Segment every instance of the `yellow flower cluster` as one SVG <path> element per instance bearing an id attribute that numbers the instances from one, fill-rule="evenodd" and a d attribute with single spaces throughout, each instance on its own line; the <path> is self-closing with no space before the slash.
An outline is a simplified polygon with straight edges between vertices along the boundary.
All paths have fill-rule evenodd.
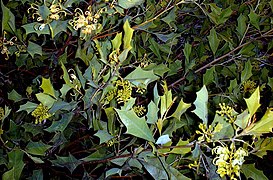
<path id="1" fill-rule="evenodd" d="M 63 7 L 61 3 L 61 0 L 60 2 L 57 0 L 57 3 L 56 0 L 52 0 L 54 1 L 50 4 L 49 9 L 50 14 L 46 17 L 43 17 L 40 13 L 41 9 L 40 11 L 41 6 L 36 3 L 32 3 L 30 9 L 29 7 L 28 12 L 29 14 L 31 10 L 35 12 L 32 13 L 32 17 L 34 20 L 36 16 L 38 18 L 35 20 L 39 21 L 37 22 L 44 21 L 44 24 L 43 24 L 39 27 L 41 31 L 45 26 L 46 23 L 47 25 L 48 17 L 51 20 L 59 20 L 62 13 L 65 17 L 67 14 Z"/>
<path id="2" fill-rule="evenodd" d="M 144 115 L 146 112 L 146 108 L 143 106 L 141 105 L 137 105 L 133 107 L 134 112 L 138 115 L 136 116 L 140 116 L 139 117 Z"/>
<path id="3" fill-rule="evenodd" d="M 5 113 L 3 108 L 1 106 L 0 109 L 0 119 L 1 121 L 4 117 Z"/>
<path id="4" fill-rule="evenodd" d="M 110 90 L 107 94 L 104 99 L 105 102 L 108 103 L 112 100 L 115 99 L 117 100 L 118 104 L 127 102 L 130 98 L 132 93 L 132 88 L 131 83 L 127 80 L 118 80 L 114 82 L 114 89 Z"/>
<path id="5" fill-rule="evenodd" d="M 144 94 L 146 92 L 146 88 L 140 85 L 138 86 L 137 87 L 136 92 L 140 94 Z"/>
<path id="6" fill-rule="evenodd" d="M 129 98 L 130 99 L 132 92 L 132 88 L 131 83 L 127 80 L 118 80 L 115 85 L 117 88 L 117 93 L 116 98 L 118 103 L 126 102 Z"/>
<path id="7" fill-rule="evenodd" d="M 53 115 L 48 112 L 49 111 L 48 107 L 44 106 L 43 104 L 39 104 L 35 110 L 30 114 L 34 117 L 35 117 L 35 124 L 41 123 L 45 120 L 51 117 Z"/>
<path id="8" fill-rule="evenodd" d="M 230 146 L 230 150 L 228 147 L 218 146 L 213 149 L 212 152 L 216 154 L 216 156 L 213 161 L 213 164 L 217 166 L 217 171 L 216 171 L 222 178 L 227 175 L 228 177 L 229 175 L 230 179 L 235 180 L 240 176 L 240 168 L 244 161 L 244 157 L 247 156 L 248 156 L 248 154 L 247 150 L 246 150 L 241 147 L 239 149 L 235 150 L 235 146 L 233 142 Z"/>
<path id="9" fill-rule="evenodd" d="M 17 37 L 13 37 L 9 40 L 8 40 L 5 38 L 6 32 L 4 32 L 4 37 L 0 37 L 0 46 L 1 54 L 5 55 L 5 60 L 8 60 L 9 58 L 10 51 L 8 50 L 8 46 L 13 46 L 15 41 L 17 41 Z"/>
<path id="10" fill-rule="evenodd" d="M 72 27 L 76 30 L 81 29 L 81 32 L 86 35 L 87 34 L 92 34 L 93 31 L 100 29 L 102 25 L 99 22 L 98 24 L 98 20 L 101 16 L 101 13 L 103 13 L 105 9 L 103 8 L 93 15 L 92 10 L 92 6 L 89 6 L 85 12 L 83 12 L 80 8 L 76 8 L 74 12 L 75 12 L 75 17 L 71 20 L 69 22 Z"/>
<path id="11" fill-rule="evenodd" d="M 248 81 L 243 82 L 242 87 L 243 92 L 246 93 L 248 92 L 252 94 L 255 90 L 256 88 L 256 83 L 255 82 L 251 80 L 246 80 Z"/>
<path id="12" fill-rule="evenodd" d="M 199 134 L 203 135 L 199 137 L 198 140 L 201 141 L 211 142 L 211 140 L 213 137 L 214 136 L 213 132 L 213 128 L 210 124 L 208 128 L 207 128 L 206 124 L 204 124 L 200 123 L 198 127 L 199 127 L 200 130 L 198 130 L 197 129 L 196 134 Z"/>
<path id="13" fill-rule="evenodd" d="M 235 119 L 236 121 L 236 116 L 234 116 L 234 112 L 233 108 L 229 106 L 224 103 L 220 103 L 219 105 L 221 110 L 220 111 L 218 110 L 215 112 L 219 115 L 226 118 L 227 119 L 229 123 L 234 123 Z"/>

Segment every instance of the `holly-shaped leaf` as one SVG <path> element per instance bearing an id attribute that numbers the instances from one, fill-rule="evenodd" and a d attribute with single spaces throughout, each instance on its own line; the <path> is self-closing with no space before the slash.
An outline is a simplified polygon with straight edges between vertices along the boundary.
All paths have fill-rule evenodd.
<path id="1" fill-rule="evenodd" d="M 187 153 L 191 151 L 191 149 L 192 148 L 188 147 L 185 146 L 189 144 L 189 140 L 183 141 L 181 140 L 183 139 L 179 139 L 179 142 L 175 145 L 178 147 L 173 148 L 171 152 L 170 153 L 185 155 Z M 186 147 L 183 147 L 184 146 Z"/>
<path id="2" fill-rule="evenodd" d="M 181 99 L 175 111 L 172 115 L 172 117 L 174 117 L 179 120 L 180 120 L 182 114 L 186 112 L 186 110 L 192 105 L 184 102 L 183 103 L 183 99 Z"/>
<path id="3" fill-rule="evenodd" d="M 94 135 L 98 137 L 99 137 L 100 141 L 100 144 L 104 143 L 112 139 L 113 138 L 115 138 L 106 131 L 104 130 L 100 130 L 95 134 Z"/>
<path id="4" fill-rule="evenodd" d="M 124 50 L 126 49 L 130 49 L 132 48 L 131 43 L 132 38 L 133 34 L 133 30 L 134 31 L 130 26 L 129 21 L 128 23 L 128 18 L 125 22 L 124 27 L 123 25 L 124 33 L 124 39 L 123 37 L 124 45 L 123 43 L 124 47 L 123 45 Z"/>
<path id="5" fill-rule="evenodd" d="M 34 103 L 28 101 L 26 104 L 20 105 L 20 107 L 18 111 L 17 112 L 23 111 L 24 110 L 28 112 L 26 113 L 29 113 L 33 111 L 33 110 L 37 108 L 38 104 Z"/>
<path id="6" fill-rule="evenodd" d="M 40 87 L 41 88 L 43 89 L 43 93 L 50 95 L 56 98 L 55 95 L 54 89 L 51 83 L 50 78 L 46 79 L 47 78 L 42 78 L 42 83 Z"/>
<path id="7" fill-rule="evenodd" d="M 267 151 L 273 151 L 273 138 L 271 137 L 268 137 L 264 138 L 259 138 L 257 142 L 254 142 L 255 148 L 256 149 L 258 150 L 254 153 L 254 154 L 259 157 L 262 158 L 263 158 L 264 155 L 267 155 Z"/>
<path id="8" fill-rule="evenodd" d="M 42 55 L 42 47 L 39 45 L 30 41 L 29 41 L 27 49 L 27 51 L 31 56 L 33 59 L 35 54 Z"/>
<path id="9" fill-rule="evenodd" d="M 145 1 L 143 0 L 118 0 L 118 5 L 125 9 L 128 9 L 134 7 L 143 3 Z"/>
<path id="10" fill-rule="evenodd" d="M 244 70 L 242 71 L 241 76 L 241 82 L 247 81 L 252 75 L 252 66 L 250 61 L 247 61 L 245 64 Z M 251 50 L 251 49 L 249 50 L 245 50 L 248 52 L 252 51 Z"/>
<path id="11" fill-rule="evenodd" d="M 36 142 L 30 141 L 27 146 L 26 148 L 26 152 L 28 152 L 30 154 L 44 156 L 46 151 L 50 148 L 51 148 L 51 146 L 43 143 L 44 142 L 38 141 L 40 142 Z"/>
<path id="12" fill-rule="evenodd" d="M 64 157 L 58 156 L 56 154 L 57 159 L 55 160 L 53 160 L 51 161 L 53 165 L 61 167 L 65 167 L 68 168 L 71 173 L 75 170 L 78 165 L 81 164 L 81 161 L 77 159 L 72 155 L 71 156 L 70 152 L 68 157 Z"/>
<path id="13" fill-rule="evenodd" d="M 209 37 L 208 35 L 209 44 L 214 55 L 215 55 L 216 52 L 220 43 L 220 41 L 217 36 L 217 34 L 214 28 L 213 27 L 210 31 Z"/>
<path id="14" fill-rule="evenodd" d="M 257 88 L 254 92 L 249 98 L 245 98 L 246 103 L 248 108 L 249 114 L 250 112 L 250 117 L 252 117 L 256 112 L 258 108 L 259 108 L 261 104 L 259 103 L 260 101 L 260 94 L 259 87 L 257 87 Z"/>
<path id="15" fill-rule="evenodd" d="M 204 85 L 201 90 L 197 92 L 197 97 L 195 101 L 194 100 L 194 104 L 196 108 L 194 111 L 191 112 L 195 113 L 201 120 L 203 120 L 204 125 L 205 124 L 207 124 L 208 118 L 207 120 L 208 116 L 208 111 L 207 107 L 208 101 L 208 92 L 205 85 Z"/>
<path id="16" fill-rule="evenodd" d="M 128 80 L 131 82 L 135 85 L 137 86 L 140 85 L 145 86 L 145 88 L 146 88 L 148 84 L 158 79 L 159 77 L 154 74 L 153 70 L 147 71 L 145 71 L 139 67 L 137 67 L 134 71 L 129 74 L 123 79 Z"/>
<path id="17" fill-rule="evenodd" d="M 272 132 L 273 124 L 273 108 L 269 108 L 264 115 L 258 122 L 251 125 L 251 128 L 248 128 L 244 131 L 248 134 L 259 135 L 266 133 Z"/>
<path id="18" fill-rule="evenodd" d="M 247 179 L 251 178 L 255 180 L 268 180 L 268 179 L 261 170 L 256 169 L 254 163 L 252 164 L 243 164 L 241 169 L 244 174 L 245 175 Z"/>
<path id="19" fill-rule="evenodd" d="M 3 4 L 2 0 L 1 0 L 2 18 L 2 34 L 4 30 L 9 32 L 11 33 L 15 33 L 16 30 L 15 25 L 15 17 L 11 11 Z"/>
<path id="20" fill-rule="evenodd" d="M 153 135 L 151 131 L 148 126 L 144 117 L 140 118 L 137 116 L 133 110 L 128 111 L 115 109 L 119 116 L 121 121 L 125 125 L 127 129 L 126 133 L 133 135 L 137 137 L 145 139 L 145 140 L 155 142 Z"/>

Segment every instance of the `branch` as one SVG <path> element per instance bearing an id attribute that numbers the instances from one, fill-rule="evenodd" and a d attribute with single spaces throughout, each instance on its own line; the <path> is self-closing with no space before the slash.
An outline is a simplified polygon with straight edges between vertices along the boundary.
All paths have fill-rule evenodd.
<path id="1" fill-rule="evenodd" d="M 239 50 L 245 46 L 249 44 L 262 38 L 268 37 L 273 33 L 273 29 L 271 29 L 260 36 L 245 43 L 238 46 L 227 53 L 217 58 L 203 66 L 193 72 L 196 73 L 197 73 L 211 66 L 225 58 L 229 56 L 235 52 Z M 179 83 L 185 80 L 186 76 L 186 75 L 184 76 L 168 86 L 169 87 L 173 87 Z"/>

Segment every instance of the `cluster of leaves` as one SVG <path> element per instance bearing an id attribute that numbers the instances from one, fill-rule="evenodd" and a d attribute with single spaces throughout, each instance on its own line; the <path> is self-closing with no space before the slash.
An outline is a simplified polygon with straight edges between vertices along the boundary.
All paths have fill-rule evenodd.
<path id="1" fill-rule="evenodd" d="M 255 1 L 217 0 L 211 2 L 192 0 L 102 0 L 95 1 L 73 0 L 15 0 L 7 1 L 1 0 L 1 17 L 0 58 L 0 163 L 2 179 L 51 179 L 55 177 L 73 179 L 100 179 L 140 177 L 144 179 L 200 179 L 204 177 L 211 179 L 232 178 L 272 179 L 272 165 L 267 159 L 272 159 L 273 141 L 272 133 L 273 123 L 272 95 L 273 87 L 272 59 L 273 39 L 273 1 L 259 0 Z"/>

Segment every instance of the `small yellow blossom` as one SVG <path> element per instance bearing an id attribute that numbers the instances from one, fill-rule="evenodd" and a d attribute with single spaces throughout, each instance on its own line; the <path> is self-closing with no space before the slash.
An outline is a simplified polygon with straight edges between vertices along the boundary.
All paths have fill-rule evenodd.
<path id="1" fill-rule="evenodd" d="M 242 87 L 243 92 L 245 93 L 249 92 L 251 95 L 256 89 L 256 83 L 255 82 L 251 80 L 246 80 L 248 81 L 243 82 Z"/>
<path id="2" fill-rule="evenodd" d="M 217 166 L 217 171 L 216 171 L 222 178 L 225 176 L 231 177 L 229 178 L 231 179 L 236 179 L 236 175 L 238 178 L 240 175 L 240 168 L 244 161 L 244 157 L 248 155 L 248 152 L 244 149 L 241 146 L 240 148 L 236 150 L 235 148 L 235 144 L 233 143 L 232 143 L 229 148 L 225 146 L 219 146 L 215 147 L 212 151 L 212 154 L 216 154 L 216 156 L 213 160 L 213 164 Z"/>
<path id="3" fill-rule="evenodd" d="M 224 103 L 220 103 L 219 105 L 221 110 L 217 110 L 216 113 L 221 116 L 226 118 L 229 123 L 234 123 L 234 122 L 236 119 L 235 112 L 232 107 L 229 106 Z"/>
<path id="4" fill-rule="evenodd" d="M 144 115 L 146 112 L 147 111 L 145 107 L 141 105 L 137 105 L 133 107 L 134 112 L 138 115 L 136 116 L 140 116 L 139 117 Z"/>
<path id="5" fill-rule="evenodd" d="M 34 117 L 35 117 L 35 124 L 41 123 L 45 120 L 51 117 L 53 115 L 49 113 L 49 111 L 48 107 L 44 106 L 41 102 L 41 104 L 39 104 L 35 110 L 30 114 Z"/>
<path id="6" fill-rule="evenodd" d="M 3 108 L 1 106 L 0 109 L 0 119 L 1 121 L 4 117 L 5 113 Z"/>

